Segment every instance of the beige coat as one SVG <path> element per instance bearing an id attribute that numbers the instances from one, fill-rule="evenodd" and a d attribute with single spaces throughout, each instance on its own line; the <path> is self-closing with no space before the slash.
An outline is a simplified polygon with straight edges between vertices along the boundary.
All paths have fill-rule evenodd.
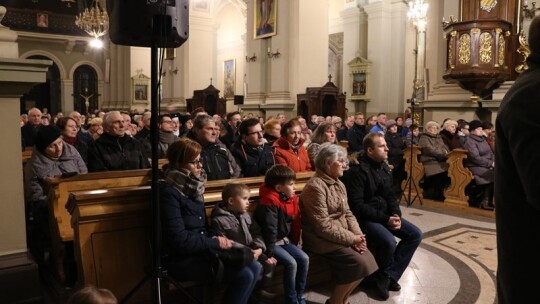
<path id="1" fill-rule="evenodd" d="M 444 156 L 449 152 L 449 149 L 443 141 L 439 134 L 435 135 L 427 133 L 420 135 L 419 144 L 422 148 L 422 153 L 420 156 L 420 160 L 424 167 L 426 176 L 430 176 L 444 172 L 448 171 L 448 164 L 444 161 L 438 161 L 435 156 L 439 155 Z"/>
<path id="2" fill-rule="evenodd" d="M 305 186 L 300 196 L 300 208 L 302 220 L 302 232 L 303 248 L 308 251 L 321 254 L 331 252 L 342 248 L 351 246 L 353 244 L 354 236 L 362 233 L 357 221 L 350 209 L 348 204 L 346 190 L 344 184 L 339 180 L 333 179 L 318 169 Z"/>

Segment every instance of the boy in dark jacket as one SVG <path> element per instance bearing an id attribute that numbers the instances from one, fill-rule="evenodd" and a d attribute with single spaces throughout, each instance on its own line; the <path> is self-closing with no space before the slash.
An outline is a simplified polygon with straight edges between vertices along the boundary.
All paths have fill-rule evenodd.
<path id="1" fill-rule="evenodd" d="M 238 183 L 229 183 L 222 189 L 222 202 L 216 205 L 212 211 L 211 220 L 211 226 L 220 234 L 240 244 L 250 247 L 254 255 L 254 259 L 259 261 L 264 268 L 263 282 L 259 284 L 262 288 L 266 287 L 271 277 L 273 268 L 278 263 L 275 258 L 266 256 L 264 252 L 266 248 L 259 225 L 252 218 L 249 208 L 250 189 L 247 185 Z M 256 292 L 261 291 L 256 286 Z"/>

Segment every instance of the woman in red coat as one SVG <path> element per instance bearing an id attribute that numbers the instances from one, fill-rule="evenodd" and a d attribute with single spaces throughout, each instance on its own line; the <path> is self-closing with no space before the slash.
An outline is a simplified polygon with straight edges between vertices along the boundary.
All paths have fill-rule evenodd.
<path id="1" fill-rule="evenodd" d="M 275 148 L 275 158 L 277 162 L 290 168 L 297 172 L 311 171 L 311 166 L 309 157 L 306 149 L 303 145 L 305 140 L 302 138 L 302 134 L 300 122 L 296 119 L 292 119 L 283 125 L 281 131 L 281 137 L 275 141 L 273 145 Z"/>

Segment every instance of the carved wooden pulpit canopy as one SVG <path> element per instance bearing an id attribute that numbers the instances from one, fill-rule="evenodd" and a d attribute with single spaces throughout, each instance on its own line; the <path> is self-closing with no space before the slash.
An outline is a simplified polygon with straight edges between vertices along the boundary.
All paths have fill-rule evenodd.
<path id="1" fill-rule="evenodd" d="M 517 54 L 518 33 L 515 26 L 521 21 L 518 15 L 518 1 L 512 0 L 460 0 L 461 12 L 460 21 L 455 22 L 452 18 L 444 27 L 447 43 L 447 68 L 443 78 L 450 81 L 456 81 L 462 88 L 471 92 L 477 97 L 486 99 L 503 81 L 515 78 L 513 72 Z"/>
<path id="2" fill-rule="evenodd" d="M 226 98 L 220 98 L 219 95 L 220 91 L 211 84 L 208 87 L 202 90 L 194 90 L 193 97 L 186 100 L 186 111 L 191 112 L 197 108 L 203 107 L 208 114 L 211 115 L 217 114 L 223 117 L 226 113 Z"/>
<path id="3" fill-rule="evenodd" d="M 345 101 L 346 97 L 344 93 L 339 93 L 339 88 L 334 85 L 331 81 L 331 76 L 329 76 L 329 81 L 322 87 L 308 87 L 305 94 L 297 94 L 297 115 L 300 115 L 308 120 L 313 115 L 326 117 L 327 116 L 338 116 L 344 119 L 345 113 Z"/>

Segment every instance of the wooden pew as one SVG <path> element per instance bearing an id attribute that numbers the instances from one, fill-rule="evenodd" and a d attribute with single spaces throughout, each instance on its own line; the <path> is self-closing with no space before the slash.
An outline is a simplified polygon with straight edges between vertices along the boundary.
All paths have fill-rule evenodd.
<path id="1" fill-rule="evenodd" d="M 411 150 L 411 147 L 407 147 L 404 151 L 405 167 L 405 171 L 407 174 L 407 178 L 402 183 L 401 188 L 404 189 L 403 196 L 406 201 L 410 202 L 414 200 L 417 196 L 423 197 L 423 191 L 419 184 L 421 179 L 424 177 L 424 169 L 423 165 L 419 160 L 419 156 L 421 153 L 421 147 L 414 145 Z M 411 190 L 410 199 L 409 196 L 409 191 L 408 177 L 412 175 L 410 183 Z M 411 161 L 412 162 L 412 174 L 411 172 Z"/>
<path id="2" fill-rule="evenodd" d="M 90 173 L 78 175 L 71 177 L 54 177 L 46 179 L 46 187 L 48 187 L 48 196 L 50 215 L 49 221 L 51 234 L 51 249 L 56 271 L 60 281 L 64 281 L 63 259 L 65 255 L 65 242 L 73 241 L 74 234 L 71 224 L 71 216 L 66 207 L 70 193 L 76 191 L 122 188 L 129 187 L 149 185 L 151 180 L 151 169 L 141 169 L 139 170 L 111 171 Z"/>
<path id="3" fill-rule="evenodd" d="M 464 167 L 464 161 L 467 157 L 467 150 L 461 149 L 455 149 L 446 156 L 448 157 L 446 161 L 449 165 L 448 175 L 451 181 L 449 187 L 444 191 L 445 199 L 444 203 L 434 202 L 430 200 L 422 200 L 422 203 L 430 207 L 441 208 L 464 212 L 471 214 L 479 215 L 494 218 L 494 212 L 473 207 L 469 207 L 468 201 L 469 197 L 465 194 L 465 188 L 469 185 L 473 178 L 472 174 L 468 168 Z M 421 153 L 421 147 L 414 146 L 412 150 L 412 158 L 410 147 L 406 149 L 404 157 L 405 161 L 405 169 L 409 177 L 410 161 L 413 161 L 412 172 L 413 180 L 416 186 L 412 185 L 411 192 L 411 197 L 414 199 L 417 195 L 416 189 L 420 192 L 419 195 L 423 199 L 423 194 L 422 189 L 418 184 L 424 175 L 424 168 L 421 162 L 418 160 Z M 406 200 L 408 197 L 408 185 L 403 194 Z M 407 180 L 402 182 L 402 188 L 405 187 Z"/>
<path id="4" fill-rule="evenodd" d="M 464 161 L 467 157 L 467 150 L 463 149 L 453 149 L 448 155 L 447 163 L 449 164 L 448 174 L 451 180 L 450 186 L 444 190 L 445 201 L 443 202 L 450 204 L 454 204 L 465 209 L 469 207 L 468 201 L 469 197 L 465 193 L 465 189 L 469 184 L 473 178 L 473 175 L 469 169 L 464 166 Z"/>
<path id="5" fill-rule="evenodd" d="M 22 161 L 23 169 L 25 165 L 31 157 L 32 155 L 33 147 L 28 147 L 23 150 L 22 153 Z"/>
<path id="6" fill-rule="evenodd" d="M 151 217 L 151 186 L 140 187 L 94 191 L 82 191 L 72 193 L 68 205 L 68 209 L 72 216 L 75 234 L 74 244 L 78 270 L 79 286 L 90 284 L 100 287 L 111 289 L 120 300 L 146 275 L 145 270 L 150 265 Z M 216 203 L 221 201 L 221 191 L 224 185 L 230 182 L 239 182 L 249 185 L 253 200 L 258 200 L 258 188 L 263 181 L 263 177 L 255 177 L 213 181 L 207 182 L 205 193 L 205 207 L 208 215 Z M 324 267 L 323 262 L 310 263 L 310 273 L 309 284 L 314 284 L 329 280 L 330 276 L 329 269 Z M 296 187 L 298 192 L 302 191 L 313 172 L 297 173 Z M 147 298 L 149 291 L 147 287 L 134 295 L 134 301 Z M 281 283 L 276 283 L 272 287 L 275 291 L 281 292 Z M 275 275 L 279 277 L 280 269 Z"/>

